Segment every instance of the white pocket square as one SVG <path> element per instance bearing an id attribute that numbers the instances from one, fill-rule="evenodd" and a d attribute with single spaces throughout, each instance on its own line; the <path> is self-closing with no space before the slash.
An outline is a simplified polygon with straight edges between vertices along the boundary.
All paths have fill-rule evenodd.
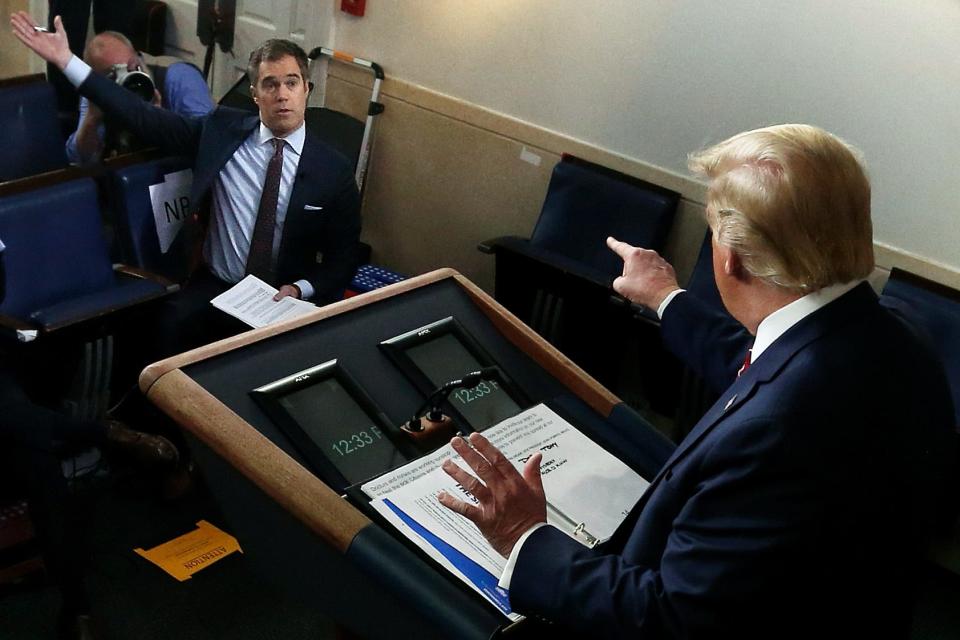
<path id="1" fill-rule="evenodd" d="M 323 207 L 321 206 L 316 206 L 307 204 L 305 205 L 304 206 L 304 210 L 307 211 L 319 211 L 323 209 Z"/>

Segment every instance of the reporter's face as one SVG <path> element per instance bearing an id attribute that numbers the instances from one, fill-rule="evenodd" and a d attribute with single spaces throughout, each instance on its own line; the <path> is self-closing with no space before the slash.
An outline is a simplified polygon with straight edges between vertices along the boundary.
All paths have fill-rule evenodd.
<path id="1" fill-rule="evenodd" d="M 296 59 L 292 56 L 285 56 L 275 61 L 264 60 L 260 63 L 257 84 L 251 87 L 254 100 L 258 104 L 261 121 L 277 136 L 285 136 L 300 126 L 303 122 L 309 90 Z"/>

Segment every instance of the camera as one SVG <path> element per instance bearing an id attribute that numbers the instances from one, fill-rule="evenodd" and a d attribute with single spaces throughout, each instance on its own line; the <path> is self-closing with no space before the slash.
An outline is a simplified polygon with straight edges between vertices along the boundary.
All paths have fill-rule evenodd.
<path id="1" fill-rule="evenodd" d="M 136 59 L 127 64 L 114 64 L 107 71 L 107 76 L 119 85 L 148 103 L 154 100 L 156 87 L 151 76 L 144 66 Z M 112 118 L 105 118 L 104 158 L 138 151 L 146 146 L 139 140 L 121 123 Z"/>
<path id="2" fill-rule="evenodd" d="M 139 65 L 131 68 L 128 64 L 116 64 L 111 67 L 108 76 L 121 86 L 148 102 L 152 101 L 154 97 L 155 87 L 153 80 L 149 73 Z"/>

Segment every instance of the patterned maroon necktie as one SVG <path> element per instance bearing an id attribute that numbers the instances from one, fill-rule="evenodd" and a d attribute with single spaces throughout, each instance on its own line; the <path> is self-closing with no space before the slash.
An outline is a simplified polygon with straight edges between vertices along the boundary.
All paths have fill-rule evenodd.
<path id="1" fill-rule="evenodd" d="M 275 285 L 272 255 L 279 190 L 282 172 L 284 139 L 275 138 L 271 140 L 275 148 L 274 153 L 269 162 L 246 264 L 246 273 L 254 275 L 269 284 Z"/>

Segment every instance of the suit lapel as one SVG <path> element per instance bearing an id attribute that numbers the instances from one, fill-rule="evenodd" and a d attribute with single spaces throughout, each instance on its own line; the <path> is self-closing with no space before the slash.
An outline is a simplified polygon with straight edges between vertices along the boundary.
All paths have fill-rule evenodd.
<path id="1" fill-rule="evenodd" d="M 876 302 L 876 296 L 867 284 L 863 283 L 833 302 L 804 318 L 776 340 L 751 367 L 730 386 L 678 446 L 654 479 L 635 509 L 641 508 L 665 475 L 682 459 L 699 445 L 717 424 L 735 414 L 757 391 L 761 386 L 772 380 L 797 353 L 832 329 L 838 326 L 871 301 Z"/>
<path id="2" fill-rule="evenodd" d="M 321 167 L 322 159 L 315 144 L 311 140 L 309 133 L 305 139 L 292 190 L 288 207 L 288 221 L 290 215 L 302 210 L 306 202 L 306 195 L 309 185 L 317 183 L 322 177 L 323 167 Z"/>
<path id="3" fill-rule="evenodd" d="M 216 153 L 209 162 L 204 162 L 202 167 L 196 167 L 193 185 L 191 191 L 191 202 L 200 204 L 213 186 L 214 180 L 239 147 L 246 139 L 259 125 L 259 115 L 253 115 L 239 118 L 226 127 L 224 144 L 218 145 Z"/>

